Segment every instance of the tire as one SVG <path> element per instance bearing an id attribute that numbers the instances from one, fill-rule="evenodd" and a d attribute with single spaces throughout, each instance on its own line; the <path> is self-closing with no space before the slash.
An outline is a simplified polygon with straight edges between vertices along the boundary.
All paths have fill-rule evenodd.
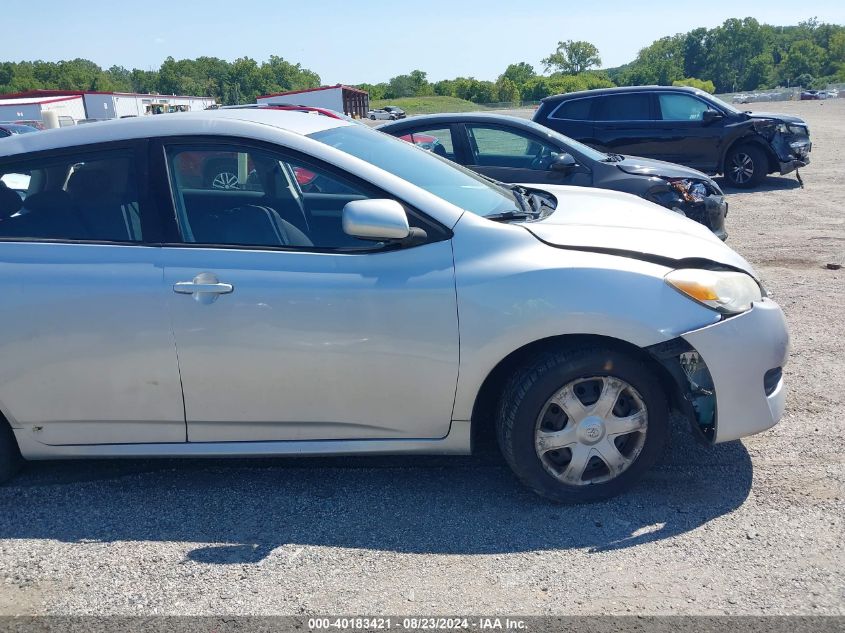
<path id="1" fill-rule="evenodd" d="M 732 186 L 739 188 L 751 188 L 757 186 L 768 173 L 768 159 L 765 153 L 760 147 L 750 144 L 744 144 L 733 148 L 729 151 L 725 159 L 724 173 L 725 177 Z"/>
<path id="2" fill-rule="evenodd" d="M 561 503 L 590 502 L 614 496 L 630 488 L 662 455 L 669 437 L 668 405 L 660 384 L 643 363 L 617 351 L 600 347 L 586 347 L 542 354 L 535 358 L 515 373 L 504 389 L 497 419 L 498 440 L 505 459 L 521 482 L 540 496 Z M 565 410 L 550 399 L 567 393 L 566 406 L 574 416 L 570 419 Z M 569 445 L 555 450 L 551 442 L 565 439 Z M 596 415 L 609 404 L 607 418 Z M 599 393 L 606 394 L 606 399 L 595 399 Z M 577 403 L 568 399 L 568 395 L 577 398 Z"/>
<path id="3" fill-rule="evenodd" d="M 370 119 L 372 120 L 376 120 L 376 116 L 374 115 L 370 115 Z"/>
<path id="4" fill-rule="evenodd" d="M 0 419 L 0 483 L 4 483 L 13 477 L 20 469 L 23 463 L 13 432 L 6 422 Z"/>

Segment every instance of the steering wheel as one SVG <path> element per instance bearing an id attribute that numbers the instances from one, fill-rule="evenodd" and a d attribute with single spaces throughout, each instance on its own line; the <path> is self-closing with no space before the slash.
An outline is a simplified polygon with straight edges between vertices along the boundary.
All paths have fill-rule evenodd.
<path id="1" fill-rule="evenodd" d="M 541 146 L 540 150 L 533 159 L 530 165 L 530 168 L 536 170 L 545 170 L 549 168 L 554 157 L 551 149 L 546 146 Z"/>

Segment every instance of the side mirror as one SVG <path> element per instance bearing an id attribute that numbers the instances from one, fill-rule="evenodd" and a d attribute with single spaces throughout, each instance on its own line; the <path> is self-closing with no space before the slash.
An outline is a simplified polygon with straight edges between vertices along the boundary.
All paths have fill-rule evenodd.
<path id="1" fill-rule="evenodd" d="M 551 170 L 558 171 L 568 171 L 577 166 L 577 162 L 571 154 L 567 153 L 562 153 L 555 157 L 549 167 Z"/>
<path id="2" fill-rule="evenodd" d="M 350 201 L 342 209 L 342 228 L 347 235 L 361 239 L 378 241 L 393 240 L 405 240 L 411 233 L 405 210 L 398 202 L 388 199 L 368 199 Z"/>
<path id="3" fill-rule="evenodd" d="M 706 125 L 708 125 L 723 118 L 722 114 L 715 110 L 709 109 L 702 112 L 702 122 Z"/>

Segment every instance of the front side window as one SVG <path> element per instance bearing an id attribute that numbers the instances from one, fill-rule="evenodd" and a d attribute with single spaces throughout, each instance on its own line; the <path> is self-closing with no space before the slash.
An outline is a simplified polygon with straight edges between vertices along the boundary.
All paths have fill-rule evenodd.
<path id="1" fill-rule="evenodd" d="M 208 146 L 174 146 L 167 148 L 167 160 L 176 215 L 182 239 L 187 243 L 227 246 L 300 248 L 305 250 L 324 249 L 356 250 L 377 248 L 382 243 L 362 240 L 346 235 L 342 229 L 342 209 L 349 201 L 370 198 L 375 194 L 342 175 L 318 165 L 307 163 L 266 150 L 228 145 Z"/>
<path id="2" fill-rule="evenodd" d="M 638 121 L 651 119 L 649 94 L 644 93 L 622 93 L 624 94 L 607 95 L 599 98 L 595 108 L 594 117 L 596 121 Z"/>
<path id="3" fill-rule="evenodd" d="M 661 119 L 665 121 L 702 121 L 703 117 L 703 113 L 709 109 L 708 105 L 702 101 L 694 97 L 683 94 L 677 94 L 665 93 L 659 95 L 659 101 L 661 113 Z"/>
<path id="4" fill-rule="evenodd" d="M 114 151 L 83 153 L 67 156 L 38 159 L 0 165 L 0 238 L 37 240 L 42 239 L 80 241 L 138 242 L 144 241 L 144 231 L 139 201 L 136 165 L 133 151 Z"/>
<path id="5" fill-rule="evenodd" d="M 462 167 L 393 137 L 359 126 L 343 126 L 312 133 L 309 137 L 370 163 L 407 181 L 458 207 L 483 216 L 518 209 L 517 202 L 510 192 Z"/>
<path id="6" fill-rule="evenodd" d="M 529 135 L 501 128 L 472 125 L 468 127 L 470 134 L 471 145 L 476 164 L 509 166 L 513 165 L 512 159 L 524 159 L 529 161 L 543 157 L 549 157 L 558 152 L 556 148 L 546 144 Z"/>

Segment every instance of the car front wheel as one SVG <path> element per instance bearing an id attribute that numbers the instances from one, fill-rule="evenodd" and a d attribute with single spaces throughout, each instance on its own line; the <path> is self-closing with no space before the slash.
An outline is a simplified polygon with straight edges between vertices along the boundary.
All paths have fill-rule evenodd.
<path id="1" fill-rule="evenodd" d="M 574 349 L 541 355 L 526 365 L 512 377 L 503 393 L 497 421 L 498 439 L 505 458 L 519 479 L 537 494 L 558 502 L 573 503 L 593 501 L 613 496 L 629 488 L 657 461 L 665 446 L 668 435 L 668 407 L 660 385 L 643 363 L 617 351 L 597 347 Z"/>
<path id="2" fill-rule="evenodd" d="M 725 162 L 725 176 L 732 186 L 740 188 L 750 188 L 759 184 L 767 174 L 768 160 L 762 149 L 753 145 L 740 145 L 729 152 Z"/>

